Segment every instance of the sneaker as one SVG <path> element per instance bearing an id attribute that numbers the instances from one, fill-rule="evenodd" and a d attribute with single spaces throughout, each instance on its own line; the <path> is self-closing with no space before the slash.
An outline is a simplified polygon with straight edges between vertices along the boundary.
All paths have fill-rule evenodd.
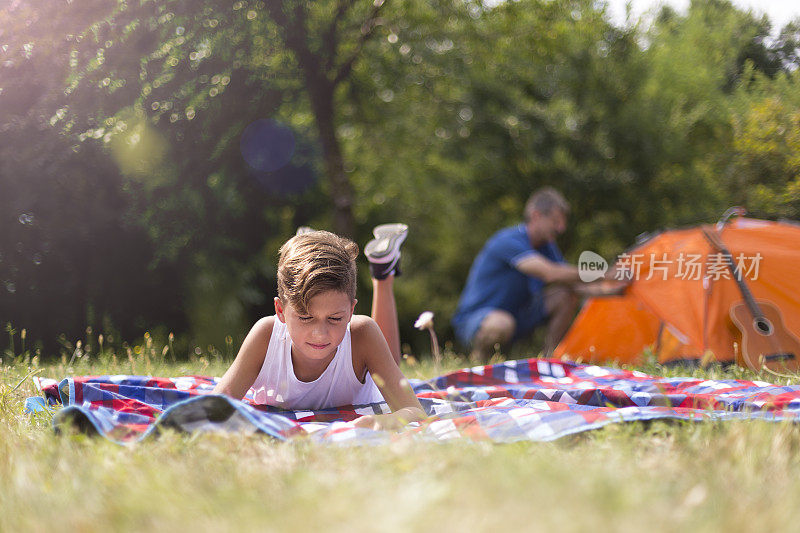
<path id="1" fill-rule="evenodd" d="M 399 275 L 400 248 L 408 233 L 408 226 L 400 223 L 379 225 L 372 230 L 376 238 L 368 242 L 364 249 L 364 253 L 369 261 L 372 277 L 379 280 L 384 279 L 390 275 Z"/>
<path id="2" fill-rule="evenodd" d="M 316 231 L 312 228 L 308 226 L 301 226 L 297 228 L 296 232 L 296 236 L 302 235 L 308 233 Z"/>

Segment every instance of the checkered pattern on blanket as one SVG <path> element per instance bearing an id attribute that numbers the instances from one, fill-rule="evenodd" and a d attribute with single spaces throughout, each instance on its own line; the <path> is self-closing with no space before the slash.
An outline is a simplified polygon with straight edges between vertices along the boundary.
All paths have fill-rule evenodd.
<path id="1" fill-rule="evenodd" d="M 425 422 L 409 424 L 401 434 L 415 438 L 437 440 L 465 437 L 503 442 L 523 440 L 545 441 L 619 422 L 656 419 L 711 420 L 745 419 L 796 420 L 800 417 L 800 386 L 780 386 L 758 381 L 733 380 L 717 381 L 688 378 L 658 378 L 639 372 L 541 359 L 529 359 L 464 369 L 425 381 L 412 380 L 412 386 L 429 417 Z M 119 443 L 135 441 L 166 427 L 186 431 L 261 432 L 282 440 L 304 436 L 328 442 L 382 442 L 397 438 L 397 434 L 354 427 L 348 422 L 364 414 L 390 412 L 385 403 L 311 411 L 283 411 L 253 403 L 251 390 L 242 402 L 211 394 L 216 378 L 197 376 L 162 378 L 119 375 L 74 377 L 58 381 L 42 379 L 37 382 L 49 405 L 63 405 L 53 418 L 57 432 L 66 425 L 88 432 L 96 432 Z"/>

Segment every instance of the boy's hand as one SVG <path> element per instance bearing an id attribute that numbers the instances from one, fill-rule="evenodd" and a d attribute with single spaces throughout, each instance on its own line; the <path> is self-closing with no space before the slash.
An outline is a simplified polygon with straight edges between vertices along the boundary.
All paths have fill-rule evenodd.
<path id="1" fill-rule="evenodd" d="M 425 418 L 425 413 L 416 408 L 403 408 L 390 414 L 366 415 L 360 417 L 353 421 L 353 426 L 376 430 L 385 430 L 396 431 L 405 427 L 408 423 L 421 420 Z"/>
<path id="2" fill-rule="evenodd" d="M 353 422 L 353 426 L 375 430 L 398 430 L 403 427 L 400 422 L 396 420 L 392 414 L 384 414 L 382 415 L 368 415 L 362 416 Z"/>

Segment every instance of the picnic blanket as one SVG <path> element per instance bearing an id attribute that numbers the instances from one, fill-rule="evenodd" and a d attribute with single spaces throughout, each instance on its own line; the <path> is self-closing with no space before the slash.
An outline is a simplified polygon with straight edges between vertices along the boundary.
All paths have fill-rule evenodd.
<path id="1" fill-rule="evenodd" d="M 410 424 L 399 433 L 356 428 L 349 422 L 362 415 L 391 412 L 385 403 L 341 407 L 316 411 L 284 411 L 253 403 L 251 390 L 242 401 L 211 394 L 217 378 L 194 376 L 170 378 L 121 375 L 72 377 L 59 381 L 35 378 L 43 396 L 27 400 L 27 410 L 54 409 L 53 423 L 57 432 L 67 429 L 99 434 L 116 443 L 133 443 L 167 428 L 185 431 L 263 433 L 281 441 L 305 437 L 318 441 L 356 443 L 385 442 L 406 437 L 436 441 L 463 438 L 508 442 L 524 440 L 547 441 L 613 423 L 660 419 L 673 419 L 697 421 L 741 419 L 794 420 L 800 419 L 800 386 L 781 386 L 759 381 L 733 380 L 717 381 L 683 377 L 654 377 L 641 372 L 536 358 L 463 369 L 427 380 L 411 380 L 411 384 L 429 418 L 423 422 Z"/>

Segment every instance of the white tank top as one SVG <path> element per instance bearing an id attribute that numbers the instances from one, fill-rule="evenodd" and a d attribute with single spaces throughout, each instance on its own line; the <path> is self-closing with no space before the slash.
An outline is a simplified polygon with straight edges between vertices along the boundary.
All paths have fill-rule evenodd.
<path id="1" fill-rule="evenodd" d="M 285 324 L 276 317 L 263 365 L 252 387 L 254 402 L 289 409 L 319 409 L 349 405 L 356 405 L 383 402 L 383 398 L 368 371 L 364 383 L 360 382 L 353 369 L 350 325 L 348 323 L 345 335 L 329 365 L 316 380 L 309 382 L 300 381 L 296 376 L 293 367 L 291 355 L 292 342 Z"/>

